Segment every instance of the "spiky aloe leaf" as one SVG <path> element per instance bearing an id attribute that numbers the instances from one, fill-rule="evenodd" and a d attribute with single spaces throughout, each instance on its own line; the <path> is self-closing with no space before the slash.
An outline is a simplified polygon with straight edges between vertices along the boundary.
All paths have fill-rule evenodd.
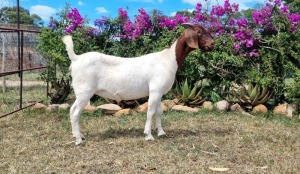
<path id="1" fill-rule="evenodd" d="M 194 86 L 189 95 L 188 98 L 190 100 L 194 99 L 196 95 L 197 89 L 197 85 L 194 85 Z"/>
<path id="2" fill-rule="evenodd" d="M 183 91 L 182 99 L 185 103 L 186 102 L 188 101 L 188 97 L 190 93 L 190 89 L 188 83 L 187 84 L 187 79 L 186 79 L 184 84 L 183 87 L 182 91 Z"/>
<path id="3" fill-rule="evenodd" d="M 266 95 L 268 88 L 266 85 L 263 85 L 262 88 L 261 94 L 260 94 L 258 99 L 261 99 Z"/>
<path id="4" fill-rule="evenodd" d="M 205 100 L 206 99 L 199 98 L 199 99 L 189 102 L 189 104 L 196 105 L 198 105 L 204 102 Z"/>
<path id="5" fill-rule="evenodd" d="M 198 92 L 193 99 L 194 100 L 198 98 L 199 98 L 202 93 L 203 89 L 203 87 L 201 87 L 201 88 Z"/>
<path id="6" fill-rule="evenodd" d="M 257 94 L 253 100 L 252 99 L 251 105 L 254 106 L 258 105 L 259 94 L 258 96 Z"/>
<path id="7" fill-rule="evenodd" d="M 273 90 L 270 94 L 269 90 L 262 100 L 261 100 L 256 103 L 261 104 L 265 103 L 269 100 L 270 100 L 274 93 L 274 92 Z"/>
<path id="8" fill-rule="evenodd" d="M 248 96 L 250 96 L 252 92 L 253 88 L 253 87 L 252 83 L 249 83 L 248 86 Z"/>
<path id="9" fill-rule="evenodd" d="M 249 96 L 251 101 L 253 101 L 256 97 L 258 94 L 258 85 L 256 84 L 251 93 L 250 96 Z"/>
<path id="10" fill-rule="evenodd" d="M 250 104 L 251 102 L 250 98 L 248 96 L 244 95 L 243 95 L 238 98 L 241 98 L 244 102 L 242 103 Z"/>

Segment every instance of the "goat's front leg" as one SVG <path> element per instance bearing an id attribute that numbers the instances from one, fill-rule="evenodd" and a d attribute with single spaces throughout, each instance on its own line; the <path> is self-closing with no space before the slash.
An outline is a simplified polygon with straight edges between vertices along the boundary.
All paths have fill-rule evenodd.
<path id="1" fill-rule="evenodd" d="M 154 139 L 151 133 L 151 124 L 153 115 L 155 115 L 157 108 L 158 105 L 160 105 L 161 95 L 157 94 L 150 93 L 149 99 L 148 102 L 147 119 L 146 121 L 145 128 L 144 132 L 146 136 L 145 139 L 146 140 L 154 140 Z"/>
<path id="2" fill-rule="evenodd" d="M 161 117 L 163 112 L 160 102 L 157 107 L 155 115 L 156 117 L 156 127 L 158 132 L 158 136 L 162 136 L 166 134 L 162 128 L 161 119 Z"/>

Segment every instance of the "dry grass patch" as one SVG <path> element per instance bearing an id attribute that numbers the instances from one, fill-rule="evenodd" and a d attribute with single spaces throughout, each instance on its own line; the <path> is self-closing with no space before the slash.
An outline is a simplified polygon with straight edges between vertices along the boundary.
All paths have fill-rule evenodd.
<path id="1" fill-rule="evenodd" d="M 153 142 L 144 141 L 143 131 L 146 115 L 142 114 L 118 117 L 104 116 L 100 113 L 92 114 L 83 114 L 81 120 L 82 130 L 87 139 L 83 146 L 75 146 L 72 140 L 68 111 L 51 112 L 26 110 L 10 117 L 0 120 L 0 171 L 7 173 L 214 173 L 208 167 L 225 167 L 230 169 L 226 173 L 296 173 L 300 171 L 300 145 L 299 122 L 294 120 L 260 117 L 247 117 L 231 113 L 205 112 L 194 114 L 175 112 L 168 112 L 164 114 L 163 125 L 168 136 L 163 138 L 158 138 Z"/>

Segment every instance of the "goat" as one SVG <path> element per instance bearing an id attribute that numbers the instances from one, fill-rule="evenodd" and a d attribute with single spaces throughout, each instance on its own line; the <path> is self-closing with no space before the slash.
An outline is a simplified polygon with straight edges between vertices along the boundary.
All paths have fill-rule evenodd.
<path id="1" fill-rule="evenodd" d="M 174 82 L 176 73 L 183 63 L 187 55 L 192 51 L 196 49 L 201 49 L 205 51 L 211 51 L 214 46 L 214 41 L 210 33 L 201 26 L 187 23 L 188 27 L 178 39 L 174 42 L 170 48 L 157 52 L 133 58 L 123 58 L 104 54 L 97 52 L 90 52 L 79 55 L 74 53 L 72 36 L 68 35 L 61 38 L 66 46 L 67 54 L 71 60 L 70 68 L 72 79 L 72 84 L 76 97 L 76 99 L 70 110 L 70 117 L 73 137 L 75 137 L 75 145 L 81 144 L 84 137 L 80 131 L 79 116 L 83 109 L 94 94 L 120 102 L 122 100 L 131 100 L 149 96 L 148 103 L 147 118 L 144 131 L 145 135 L 145 140 L 154 140 L 151 131 L 152 116 L 156 115 L 156 120 L 155 124 L 158 132 L 158 136 L 165 135 L 161 122 L 162 109 L 160 104 L 162 96 L 170 90 Z"/>

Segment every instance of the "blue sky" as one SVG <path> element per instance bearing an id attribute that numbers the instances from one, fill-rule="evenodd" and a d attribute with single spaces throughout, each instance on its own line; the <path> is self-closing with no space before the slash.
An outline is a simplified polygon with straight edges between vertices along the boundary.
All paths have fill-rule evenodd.
<path id="1" fill-rule="evenodd" d="M 36 14 L 42 17 L 44 21 L 44 25 L 47 26 L 50 16 L 53 16 L 55 19 L 55 14 L 65 7 L 65 2 L 70 3 L 72 8 L 77 8 L 80 12 L 82 16 L 87 16 L 88 19 L 90 19 L 90 24 L 92 24 L 94 20 L 103 16 L 109 16 L 113 17 L 113 18 L 117 16 L 118 8 L 121 7 L 124 9 L 129 8 L 129 16 L 133 17 L 134 15 L 138 14 L 138 8 L 144 8 L 148 12 L 154 9 L 158 9 L 162 11 L 166 15 L 171 15 L 177 12 L 175 11 L 189 10 L 193 10 L 196 3 L 200 2 L 204 4 L 206 0 L 68 0 L 64 1 L 54 0 L 20 0 L 20 6 L 21 6 L 29 10 L 31 14 Z M 231 3 L 238 3 L 241 10 L 242 9 L 246 9 L 252 7 L 257 3 L 263 3 L 265 0 L 230 0 Z M 0 7 L 7 6 L 12 6 L 16 5 L 16 0 L 0 0 Z M 224 0 L 208 0 L 212 6 L 213 5 L 218 3 L 223 4 Z"/>

